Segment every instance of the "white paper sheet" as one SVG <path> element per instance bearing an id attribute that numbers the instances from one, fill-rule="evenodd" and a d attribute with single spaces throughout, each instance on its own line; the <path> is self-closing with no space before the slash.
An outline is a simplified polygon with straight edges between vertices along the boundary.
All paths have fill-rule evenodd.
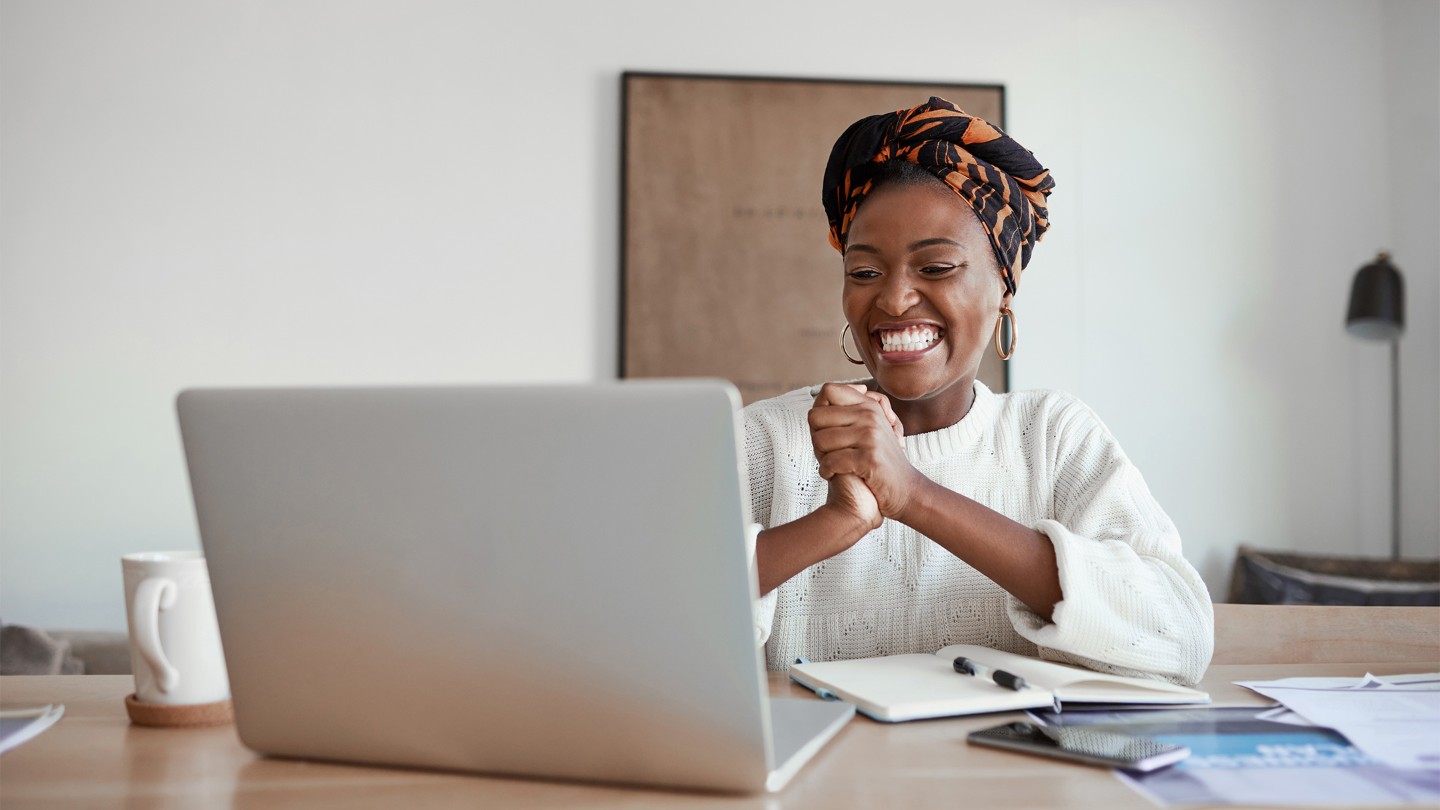
<path id="1" fill-rule="evenodd" d="M 1249 681 L 1236 683 L 1278 702 L 1316 725 L 1334 729 L 1375 760 L 1396 768 L 1440 770 L 1440 673 L 1431 673 L 1378 677 L 1367 673 L 1364 678 L 1292 678 L 1274 681 Z"/>
<path id="2" fill-rule="evenodd" d="M 1255 806 L 1270 805 L 1327 807 L 1336 805 L 1375 807 L 1411 804 L 1440 808 L 1440 769 L 1396 769 L 1377 762 L 1333 730 L 1314 726 L 1283 707 L 1199 707 L 1138 712 L 1063 713 L 1031 712 L 1047 724 L 1097 727 L 1191 747 L 1192 756 L 1168 768 L 1145 774 L 1116 772 L 1121 780 L 1159 805 Z"/>
<path id="3" fill-rule="evenodd" d="M 1181 769 L 1177 767 L 1144 775 L 1115 771 L 1117 778 L 1159 806 L 1227 805 L 1303 807 L 1354 806 L 1379 807 L 1402 805 L 1435 806 L 1437 794 L 1433 772 L 1394 769 L 1379 765 L 1349 767 L 1252 768 L 1248 767 Z"/>
<path id="4" fill-rule="evenodd" d="M 31 709 L 0 711 L 0 753 L 10 750 L 33 738 L 58 721 L 65 711 L 62 703 Z"/>

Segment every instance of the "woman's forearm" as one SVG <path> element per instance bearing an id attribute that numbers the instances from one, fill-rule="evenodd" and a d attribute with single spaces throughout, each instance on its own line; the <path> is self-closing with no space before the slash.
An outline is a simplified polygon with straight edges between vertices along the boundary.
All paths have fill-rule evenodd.
<path id="1" fill-rule="evenodd" d="M 1054 607 L 1062 598 L 1057 562 L 1053 545 L 1047 536 L 977 502 L 927 479 L 912 497 L 904 514 L 893 517 L 948 550 L 999 585 L 1045 619 L 1050 620 Z"/>
<path id="2" fill-rule="evenodd" d="M 869 529 L 860 518 L 825 504 L 815 511 L 794 521 L 760 532 L 756 544 L 756 560 L 760 595 L 767 594 L 792 577 L 814 564 L 846 550 L 861 538 Z"/>

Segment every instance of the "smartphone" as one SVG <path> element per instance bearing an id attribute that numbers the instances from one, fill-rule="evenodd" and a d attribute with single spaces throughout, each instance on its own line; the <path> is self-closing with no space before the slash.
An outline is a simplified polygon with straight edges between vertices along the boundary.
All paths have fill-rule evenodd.
<path id="1" fill-rule="evenodd" d="M 1014 722 L 973 732 L 967 738 L 971 744 L 984 745 L 1107 767 L 1148 772 L 1179 762 L 1190 755 L 1190 750 L 1183 746 L 1168 744 L 1153 739 L 1083 726 L 1049 727 L 1026 722 Z"/>

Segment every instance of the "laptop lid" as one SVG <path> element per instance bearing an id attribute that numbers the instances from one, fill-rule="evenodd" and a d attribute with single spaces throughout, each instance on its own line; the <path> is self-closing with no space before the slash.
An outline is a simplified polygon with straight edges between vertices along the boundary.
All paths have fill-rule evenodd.
<path id="1" fill-rule="evenodd" d="M 773 764 L 764 672 L 749 616 L 755 589 L 743 538 L 748 499 L 742 496 L 736 435 L 738 395 L 726 382 L 648 381 L 573 386 L 192 390 L 178 396 L 178 409 L 202 541 L 209 564 L 241 740 L 254 750 L 276 755 L 562 778 L 748 791 L 761 789 Z"/>

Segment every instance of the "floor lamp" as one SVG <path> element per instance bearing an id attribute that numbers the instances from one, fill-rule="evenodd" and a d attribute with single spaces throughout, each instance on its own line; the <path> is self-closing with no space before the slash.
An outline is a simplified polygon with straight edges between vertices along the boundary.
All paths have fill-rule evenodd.
<path id="1" fill-rule="evenodd" d="M 1400 399 L 1398 345 L 1404 330 L 1404 282 L 1399 270 L 1389 261 L 1389 253 L 1381 251 L 1373 261 L 1358 270 L 1353 281 L 1346 321 L 1346 330 L 1357 338 L 1389 342 L 1391 347 L 1391 381 L 1392 413 L 1391 435 L 1392 458 L 1392 559 L 1399 559 L 1401 550 L 1400 517 Z"/>

